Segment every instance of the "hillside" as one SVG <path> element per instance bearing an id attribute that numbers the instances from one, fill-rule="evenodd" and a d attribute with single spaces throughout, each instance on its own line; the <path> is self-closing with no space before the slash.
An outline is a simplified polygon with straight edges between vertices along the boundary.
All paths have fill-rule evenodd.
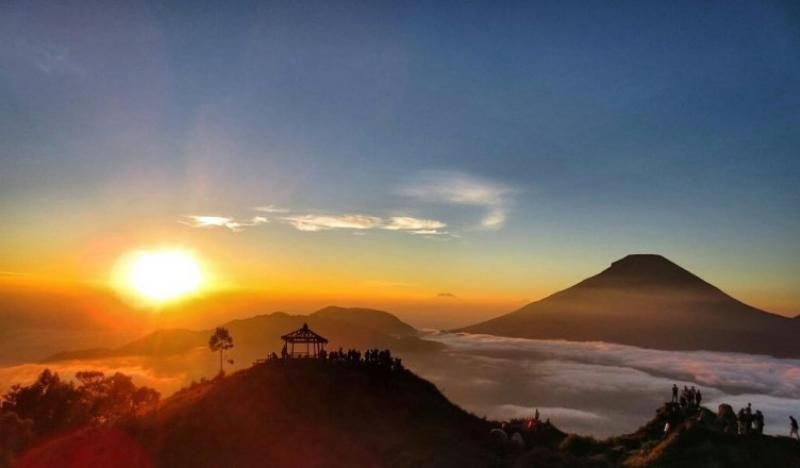
<path id="1" fill-rule="evenodd" d="M 335 363 L 312 360 L 269 361 L 224 378 L 194 385 L 166 400 L 156 412 L 120 425 L 114 438 L 128 441 L 124 452 L 113 454 L 113 446 L 107 444 L 109 437 L 80 434 L 34 451 L 23 458 L 22 466 L 44 466 L 50 460 L 70 460 L 78 445 L 82 453 L 104 453 L 106 464 L 129 466 L 128 460 L 152 460 L 155 466 L 184 467 L 254 467 L 258 466 L 289 467 L 451 466 L 482 467 L 494 465 L 487 436 L 491 424 L 465 412 L 448 401 L 433 385 L 405 370 L 345 362 Z M 82 439 L 80 444 L 74 443 L 74 437 Z"/>
<path id="2" fill-rule="evenodd" d="M 391 360 L 367 360 L 325 359 L 272 360 L 222 378 L 196 383 L 167 399 L 154 411 L 122 420 L 114 426 L 87 427 L 49 439 L 20 454 L 13 466 L 32 468 L 55 466 L 88 468 L 110 466 L 121 468 L 169 467 L 388 467 L 615 467 L 769 467 L 800 468 L 800 441 L 756 434 L 736 435 L 729 417 L 733 410 L 721 404 L 718 414 L 705 408 L 684 410 L 672 403 L 658 409 L 653 419 L 633 433 L 600 440 L 559 431 L 550 421 L 516 420 L 501 423 L 477 418 L 449 402 L 432 384 L 407 371 Z M 665 422 L 670 421 L 671 430 L 664 435 Z"/>
<path id="3" fill-rule="evenodd" d="M 503 316 L 458 330 L 465 332 L 538 339 L 561 339 L 579 341 L 602 341 L 667 350 L 712 350 L 767 354 L 779 357 L 800 357 L 800 322 L 760 310 L 738 301 L 688 271 L 659 255 L 631 255 L 613 263 L 608 269 L 569 288 Z"/>
<path id="4" fill-rule="evenodd" d="M 419 333 L 415 328 L 396 317 L 388 312 L 371 309 L 359 308 L 346 308 L 335 306 L 329 306 L 311 314 L 310 317 L 317 317 L 336 320 L 365 327 L 397 337 L 411 336 L 415 336 Z"/>
<path id="5" fill-rule="evenodd" d="M 337 307 L 329 307 L 309 315 L 291 315 L 279 312 L 231 321 L 221 325 L 229 330 L 234 338 L 235 347 L 232 351 L 236 358 L 248 363 L 263 357 L 269 352 L 279 352 L 282 344 L 280 336 L 301 327 L 305 322 L 317 332 L 329 339 L 331 346 L 349 348 L 389 348 L 399 351 L 428 351 L 438 349 L 440 345 L 416 337 L 417 330 L 386 312 L 369 309 L 353 309 Z M 97 348 L 56 353 L 42 362 L 55 362 L 76 359 L 98 359 L 123 356 L 164 356 L 185 353 L 200 347 L 206 347 L 212 330 L 165 329 L 153 332 L 122 346 L 111 349 Z"/>
<path id="6" fill-rule="evenodd" d="M 668 403 L 658 408 L 654 417 L 634 433 L 617 436 L 603 440 L 572 434 L 550 440 L 549 443 L 536 444 L 516 459 L 512 465 L 516 468 L 553 468 L 557 467 L 586 468 L 622 467 L 627 468 L 748 468 L 753 467 L 776 468 L 800 468 L 800 442 L 786 437 L 774 437 L 752 433 L 745 435 L 736 435 L 734 415 L 732 426 L 724 410 L 729 405 L 721 405 L 717 414 L 706 408 L 692 409 L 685 414 L 677 405 Z M 671 425 L 668 434 L 663 431 L 668 421 Z"/>

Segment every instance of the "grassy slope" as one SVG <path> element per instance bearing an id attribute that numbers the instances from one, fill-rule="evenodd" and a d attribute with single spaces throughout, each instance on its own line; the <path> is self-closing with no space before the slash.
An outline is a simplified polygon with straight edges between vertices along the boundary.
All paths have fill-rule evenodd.
<path id="1" fill-rule="evenodd" d="M 485 466 L 492 464 L 486 437 L 490 424 L 465 412 L 451 403 L 431 384 L 407 371 L 389 372 L 378 369 L 352 368 L 313 361 L 295 362 L 290 365 L 273 363 L 254 367 L 226 378 L 187 389 L 166 401 L 157 414 L 141 419 L 128 428 L 128 432 L 142 442 L 160 466 L 262 466 L 267 460 L 271 466 Z"/>
<path id="2" fill-rule="evenodd" d="M 516 461 L 518 467 L 551 467 L 562 466 L 585 467 L 601 467 L 620 466 L 629 468 L 638 467 L 736 468 L 754 467 L 795 468 L 800 467 L 800 442 L 786 438 L 751 434 L 744 436 L 724 432 L 723 425 L 714 413 L 704 408 L 700 419 L 694 414 L 685 418 L 679 417 L 668 435 L 664 437 L 663 430 L 669 414 L 668 407 L 664 406 L 658 410 L 654 418 L 634 433 L 598 441 L 592 438 L 572 435 L 566 438 L 556 451 L 533 450 Z"/>

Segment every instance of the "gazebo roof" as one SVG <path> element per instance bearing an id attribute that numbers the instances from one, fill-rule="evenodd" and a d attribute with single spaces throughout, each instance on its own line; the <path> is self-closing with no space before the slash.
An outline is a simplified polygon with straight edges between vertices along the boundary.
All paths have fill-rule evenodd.
<path id="1" fill-rule="evenodd" d="M 307 324 L 305 322 L 302 328 L 282 336 L 281 339 L 291 343 L 328 343 L 327 339 L 309 329 Z"/>

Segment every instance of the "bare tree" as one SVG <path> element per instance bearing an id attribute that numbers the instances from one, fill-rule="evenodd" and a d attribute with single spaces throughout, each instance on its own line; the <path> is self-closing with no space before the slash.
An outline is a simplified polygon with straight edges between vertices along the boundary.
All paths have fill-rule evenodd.
<path id="1" fill-rule="evenodd" d="M 220 352 L 220 374 L 223 374 L 223 353 L 234 346 L 232 337 L 227 329 L 223 327 L 217 327 L 214 333 L 209 340 L 209 347 L 212 352 Z"/>

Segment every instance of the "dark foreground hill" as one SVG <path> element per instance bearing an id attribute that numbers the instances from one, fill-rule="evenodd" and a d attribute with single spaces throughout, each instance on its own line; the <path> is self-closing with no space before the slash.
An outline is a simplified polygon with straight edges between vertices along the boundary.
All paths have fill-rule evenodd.
<path id="1" fill-rule="evenodd" d="M 668 404 L 657 409 L 655 417 L 634 433 L 613 437 L 603 440 L 572 434 L 553 440 L 548 444 L 536 444 L 530 447 L 513 461 L 513 466 L 520 468 L 572 467 L 679 468 L 747 468 L 751 467 L 778 468 L 800 468 L 800 442 L 786 437 L 775 437 L 753 433 L 742 435 L 736 433 L 736 418 L 729 405 L 721 405 L 717 414 L 706 408 L 683 409 L 676 404 Z M 665 426 L 668 422 L 669 430 L 665 432 Z"/>
<path id="2" fill-rule="evenodd" d="M 169 397 L 154 411 L 119 421 L 116 425 L 84 428 L 36 445 L 17 458 L 13 466 L 28 468 L 51 466 L 88 468 L 110 466 L 117 468 L 172 467 L 525 467 L 733 467 L 800 467 L 800 441 L 754 434 L 741 436 L 731 432 L 731 409 L 718 415 L 706 409 L 686 411 L 668 404 L 658 410 L 654 418 L 634 433 L 598 441 L 589 437 L 564 434 L 548 422 L 526 420 L 505 422 L 505 431 L 499 431 L 500 424 L 477 418 L 449 402 L 432 384 L 397 366 L 360 362 L 301 359 L 269 361 L 226 377 L 196 384 Z M 671 428 L 665 436 L 664 426 L 669 420 Z"/>
<path id="3" fill-rule="evenodd" d="M 569 288 L 503 316 L 459 330 L 466 332 L 539 339 L 561 339 L 579 341 L 602 341 L 667 350 L 711 350 L 767 354 L 779 357 L 800 357 L 800 321 L 765 312 L 740 302 L 686 270 L 659 255 L 630 255 L 612 264 L 608 269 Z"/>
<path id="4" fill-rule="evenodd" d="M 198 384 L 177 393 L 162 404 L 157 411 L 122 424 L 110 434 L 108 430 L 78 433 L 39 448 L 22 457 L 21 466 L 38 467 L 58 459 L 62 467 L 75 456 L 86 457 L 87 453 L 103 454 L 102 464 L 120 466 L 203 467 L 302 467 L 449 466 L 482 467 L 497 465 L 489 445 L 490 423 L 467 413 L 451 403 L 430 383 L 405 370 L 360 364 L 324 362 L 310 359 L 266 362 L 224 378 Z M 118 444 L 122 453 L 113 453 Z"/>
<path id="5" fill-rule="evenodd" d="M 338 346 L 361 349 L 372 348 L 389 348 L 399 352 L 410 351 L 428 351 L 438 349 L 439 344 L 418 338 L 416 329 L 389 313 L 372 309 L 335 307 L 331 306 L 309 315 L 291 315 L 280 312 L 231 321 L 221 325 L 229 330 L 234 339 L 235 346 L 231 354 L 238 361 L 249 363 L 264 356 L 269 352 L 279 352 L 282 344 L 280 336 L 301 327 L 305 323 Z M 185 353 L 198 348 L 206 348 L 212 330 L 165 329 L 153 332 L 120 347 L 111 349 L 96 348 L 57 353 L 45 359 L 44 363 L 81 359 L 100 359 L 112 357 L 132 356 L 160 357 Z"/>

